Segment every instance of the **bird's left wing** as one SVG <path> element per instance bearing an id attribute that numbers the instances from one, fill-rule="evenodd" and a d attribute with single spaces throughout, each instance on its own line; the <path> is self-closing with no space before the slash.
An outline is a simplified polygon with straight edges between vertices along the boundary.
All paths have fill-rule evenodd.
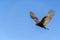
<path id="1" fill-rule="evenodd" d="M 33 12 L 30 12 L 30 17 L 37 23 L 39 23 L 40 22 Z"/>
<path id="2" fill-rule="evenodd" d="M 44 21 L 43 25 L 47 25 L 51 20 L 54 15 L 54 11 L 52 10 L 50 10 L 47 15 L 43 18 L 44 20 Z"/>

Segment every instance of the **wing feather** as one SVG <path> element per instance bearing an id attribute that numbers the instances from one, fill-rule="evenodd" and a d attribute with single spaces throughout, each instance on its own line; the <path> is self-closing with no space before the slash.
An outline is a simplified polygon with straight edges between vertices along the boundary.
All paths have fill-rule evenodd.
<path id="1" fill-rule="evenodd" d="M 37 23 L 39 23 L 40 22 L 33 12 L 30 12 L 30 17 Z"/>
<path id="2" fill-rule="evenodd" d="M 46 17 L 44 20 L 44 21 L 43 25 L 47 25 L 51 20 L 54 15 L 54 13 L 51 9 L 45 17 Z"/>

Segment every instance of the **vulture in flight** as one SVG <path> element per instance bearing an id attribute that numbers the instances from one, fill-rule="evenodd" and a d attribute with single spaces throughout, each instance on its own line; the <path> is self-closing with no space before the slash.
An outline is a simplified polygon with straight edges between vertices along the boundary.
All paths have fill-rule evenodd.
<path id="1" fill-rule="evenodd" d="M 39 20 L 31 10 L 30 12 L 30 16 L 36 23 L 36 25 L 40 27 L 48 30 L 49 29 L 45 27 L 51 20 L 54 15 L 54 11 L 52 10 L 50 10 L 47 15 L 42 18 L 42 20 Z"/>

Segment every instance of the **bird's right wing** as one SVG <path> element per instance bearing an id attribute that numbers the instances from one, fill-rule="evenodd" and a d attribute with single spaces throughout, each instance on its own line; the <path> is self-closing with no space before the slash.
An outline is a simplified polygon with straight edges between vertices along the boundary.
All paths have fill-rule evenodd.
<path id="1" fill-rule="evenodd" d="M 30 12 L 30 17 L 37 23 L 39 23 L 40 22 L 36 16 L 35 16 L 33 12 Z"/>
<path id="2" fill-rule="evenodd" d="M 52 10 L 51 9 L 45 17 L 44 20 L 44 25 L 47 25 L 51 20 L 54 15 L 54 11 Z"/>

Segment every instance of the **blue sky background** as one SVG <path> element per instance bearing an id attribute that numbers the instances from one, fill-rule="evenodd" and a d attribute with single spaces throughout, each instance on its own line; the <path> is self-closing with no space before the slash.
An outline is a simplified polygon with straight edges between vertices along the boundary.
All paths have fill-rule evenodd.
<path id="1" fill-rule="evenodd" d="M 3 1 L 0 0 L 0 40 L 60 40 L 60 1 L 58 0 L 1 0 Z M 35 22 L 31 19 L 29 15 L 30 13 L 28 12 L 33 11 L 40 20 L 47 14 L 50 9 L 53 9 L 55 11 L 55 15 L 51 21 L 46 27 L 50 29 L 51 30 L 45 30 L 41 28 L 40 28 L 37 26 L 35 26 Z"/>

